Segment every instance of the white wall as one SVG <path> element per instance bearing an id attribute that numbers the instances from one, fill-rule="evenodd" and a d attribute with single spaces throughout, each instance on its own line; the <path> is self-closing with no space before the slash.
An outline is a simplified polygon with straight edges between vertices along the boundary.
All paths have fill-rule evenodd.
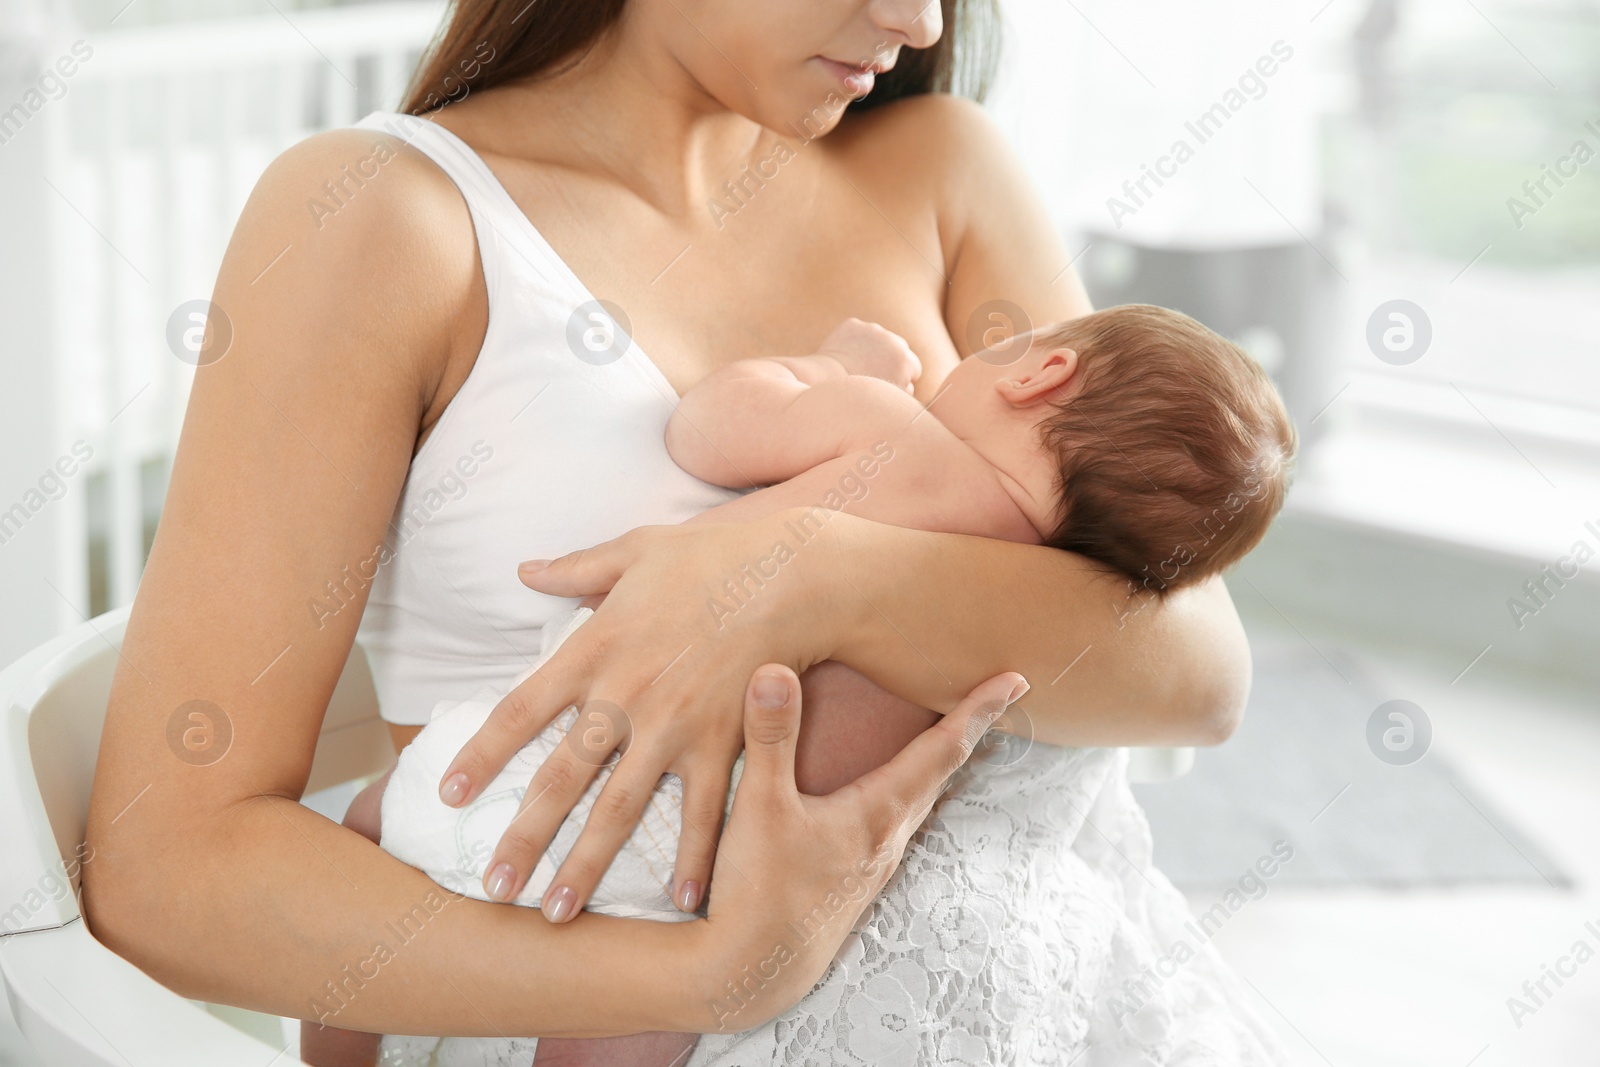
<path id="1" fill-rule="evenodd" d="M 1057 221 L 1077 233 L 1113 230 L 1121 237 L 1147 244 L 1211 247 L 1296 240 L 1294 228 L 1309 234 L 1320 227 L 1322 199 L 1316 148 L 1318 60 L 1333 23 L 1311 22 L 1316 6 L 1279 0 L 1239 0 L 1225 5 L 1159 0 L 1130 4 L 1116 0 L 1002 0 L 1007 26 L 1005 70 L 991 107 L 1039 183 Z M 1216 135 L 1203 142 L 1184 126 L 1224 97 L 1277 43 L 1293 57 L 1267 63 L 1275 72 L 1238 98 L 1244 101 Z M 1177 173 L 1135 204 L 1122 187 L 1167 156 L 1181 139 L 1195 151 L 1192 160 L 1166 166 Z M 1106 203 L 1113 196 L 1134 208 L 1118 229 Z"/>

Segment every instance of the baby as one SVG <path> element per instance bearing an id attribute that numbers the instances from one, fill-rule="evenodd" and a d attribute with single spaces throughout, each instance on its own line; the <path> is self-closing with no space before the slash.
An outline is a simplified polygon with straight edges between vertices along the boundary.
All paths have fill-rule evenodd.
<path id="1" fill-rule="evenodd" d="M 738 361 L 713 373 L 685 395 L 667 429 L 667 446 L 674 460 L 689 473 L 720 486 L 743 487 L 806 480 L 821 490 L 864 461 L 877 470 L 865 495 L 846 504 L 854 514 L 896 525 L 1049 545 L 1082 554 L 1131 579 L 1139 590 L 1160 594 L 1219 573 L 1255 547 L 1281 506 L 1296 445 L 1295 431 L 1268 377 L 1244 351 L 1184 314 L 1149 305 L 1127 305 L 1070 320 L 968 358 L 953 369 L 926 409 L 908 392 L 921 366 L 903 341 L 879 327 L 852 320 L 833 332 L 814 356 Z"/>
<path id="2" fill-rule="evenodd" d="M 1049 545 L 1085 555 L 1132 582 L 1135 591 L 1157 596 L 1220 572 L 1255 547 L 1282 503 L 1296 446 L 1295 432 L 1266 374 L 1242 350 L 1187 316 L 1150 305 L 1106 309 L 1020 338 L 962 361 L 926 408 L 909 393 L 922 368 L 904 340 L 880 327 L 852 319 L 833 331 L 813 356 L 743 360 L 717 370 L 684 396 L 666 429 L 666 447 L 682 469 L 708 482 L 735 488 L 773 486 L 707 512 L 701 519 L 739 519 L 805 502 L 895 525 Z M 400 758 L 382 796 L 381 844 L 455 894 L 483 899 L 483 870 L 534 772 L 568 733 L 579 713 L 572 708 L 520 752 L 475 802 L 458 811 L 440 803 L 436 787 L 451 759 L 489 715 L 492 703 L 468 702 L 441 708 Z M 673 908 L 673 849 L 681 823 L 682 784 L 669 775 L 587 907 L 603 913 L 673 921 L 694 918 Z M 682 1064 L 698 1040 L 692 1034 L 642 1034 L 618 1039 L 500 1041 L 503 1056 L 532 1056 L 535 1063 Z M 610 772 L 608 762 L 567 820 L 514 903 L 536 907 Z M 308 1025 L 302 1056 L 313 1065 L 371 1061 L 378 1038 Z M 384 1063 L 431 1063 L 441 1039 L 384 1038 Z M 565 625 L 548 627 L 541 663 L 591 612 L 580 608 Z M 379 840 L 379 822 L 370 805 L 345 823 Z M 740 585 L 730 581 L 728 611 L 736 611 Z"/>

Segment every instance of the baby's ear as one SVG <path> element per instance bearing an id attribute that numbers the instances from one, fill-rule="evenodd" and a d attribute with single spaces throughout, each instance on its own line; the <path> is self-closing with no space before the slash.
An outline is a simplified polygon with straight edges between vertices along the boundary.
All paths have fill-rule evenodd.
<path id="1" fill-rule="evenodd" d="M 1003 399 L 1014 406 L 1023 407 L 1046 401 L 1059 402 L 1068 398 L 1076 392 L 1080 379 L 1077 373 L 1080 363 L 1078 353 L 1070 347 L 1058 347 L 1045 352 L 1036 362 L 1031 360 L 1019 361 L 1013 373 L 1003 375 L 996 383 L 996 387 Z"/>

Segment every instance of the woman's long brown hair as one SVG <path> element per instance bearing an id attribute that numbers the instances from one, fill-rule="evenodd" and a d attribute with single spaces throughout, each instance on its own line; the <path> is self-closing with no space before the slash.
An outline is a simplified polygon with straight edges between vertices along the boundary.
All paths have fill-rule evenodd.
<path id="1" fill-rule="evenodd" d="M 553 75 L 582 59 L 618 20 L 628 0 L 453 0 L 449 15 L 425 54 L 406 96 L 404 110 L 415 115 L 434 111 L 474 91 L 521 80 Z M 981 101 L 992 81 L 999 54 L 1000 20 L 997 0 L 940 0 L 946 31 L 932 48 L 904 51 L 894 70 L 880 77 L 871 95 L 851 105 L 864 110 L 904 97 L 931 92 L 947 92 Z"/>

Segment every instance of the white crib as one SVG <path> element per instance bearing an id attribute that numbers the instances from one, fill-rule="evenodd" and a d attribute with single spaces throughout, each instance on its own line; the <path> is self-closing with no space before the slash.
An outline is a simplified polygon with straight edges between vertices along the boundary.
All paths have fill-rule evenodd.
<path id="1" fill-rule="evenodd" d="M 19 29 L 0 24 L 0 55 L 8 63 L 19 49 L 34 51 L 43 67 L 71 58 L 63 91 L 21 122 L 0 127 L 0 230 L 26 254 L 27 268 L 0 297 L 9 339 L 28 359 L 6 357 L 10 396 L 0 397 L 0 414 L 19 427 L 19 440 L 47 443 L 51 460 L 83 441 L 94 455 L 45 515 L 30 521 L 55 528 L 33 561 L 57 592 L 33 582 L 12 608 L 54 631 L 132 601 L 154 528 L 194 370 L 167 348 L 167 318 L 184 302 L 209 298 L 229 235 L 259 174 L 285 148 L 322 130 L 351 124 L 371 110 L 398 106 L 406 81 L 445 10 L 440 0 L 390 0 L 381 3 L 150 27 L 64 30 L 41 42 L 16 39 Z M 0 69 L 7 106 L 38 74 Z M 47 459 L 12 470 L 13 457 L 0 453 L 0 469 L 19 483 L 37 476 Z"/>

